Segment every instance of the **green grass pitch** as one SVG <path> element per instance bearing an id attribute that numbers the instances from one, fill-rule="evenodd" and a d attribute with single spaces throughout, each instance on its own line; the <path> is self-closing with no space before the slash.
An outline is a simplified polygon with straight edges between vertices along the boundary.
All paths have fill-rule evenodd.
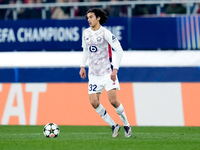
<path id="1" fill-rule="evenodd" d="M 111 138 L 112 133 L 110 127 L 106 126 L 60 126 L 60 135 L 56 138 L 46 138 L 43 134 L 43 126 L 8 126 L 0 125 L 0 150 L 150 150 L 196 150 L 200 149 L 200 127 L 132 127 L 133 133 L 132 137 L 128 138 L 124 138 L 124 129 L 122 128 L 117 138 Z"/>

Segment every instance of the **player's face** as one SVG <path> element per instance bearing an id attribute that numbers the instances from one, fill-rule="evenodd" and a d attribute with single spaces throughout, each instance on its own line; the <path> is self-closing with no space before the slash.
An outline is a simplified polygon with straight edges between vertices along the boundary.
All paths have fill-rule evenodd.
<path id="1" fill-rule="evenodd" d="M 99 26 L 99 18 L 100 20 L 99 16 L 97 19 L 95 15 L 95 14 L 91 12 L 92 13 L 88 13 L 87 15 L 87 19 L 89 23 L 90 27 L 95 28 L 98 24 Z"/>

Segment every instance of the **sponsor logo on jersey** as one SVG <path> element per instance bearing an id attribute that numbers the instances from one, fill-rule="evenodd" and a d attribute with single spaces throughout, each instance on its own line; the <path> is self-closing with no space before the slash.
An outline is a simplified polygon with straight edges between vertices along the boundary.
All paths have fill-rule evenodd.
<path id="1" fill-rule="evenodd" d="M 93 53 L 96 52 L 97 52 L 97 47 L 92 45 L 89 47 L 89 51 Z"/>

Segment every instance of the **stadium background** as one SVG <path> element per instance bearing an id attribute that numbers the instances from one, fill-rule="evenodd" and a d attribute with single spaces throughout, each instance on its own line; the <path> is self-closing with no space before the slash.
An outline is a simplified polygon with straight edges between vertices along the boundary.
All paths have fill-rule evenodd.
<path id="1" fill-rule="evenodd" d="M 87 91 L 87 79 L 80 79 L 78 72 L 81 56 L 81 37 L 83 29 L 88 27 L 87 21 L 80 17 L 76 18 L 60 19 L 29 19 L 1 20 L 0 23 L 0 84 L 0 120 L 2 125 L 43 125 L 49 122 L 54 122 L 60 125 L 106 125 L 100 117 L 95 112 L 89 103 Z M 198 14 L 188 14 L 188 9 L 186 14 L 178 15 L 169 15 L 157 14 L 145 16 L 136 16 L 110 17 L 108 23 L 104 25 L 115 34 L 120 41 L 124 50 L 124 55 L 119 73 L 119 77 L 121 89 L 118 93 L 118 97 L 124 106 L 131 125 L 138 126 L 200 126 L 200 121 L 199 116 L 200 96 L 199 92 L 200 86 L 200 72 L 199 68 L 200 64 L 200 57 L 199 53 L 200 45 L 200 34 L 199 30 L 200 26 Z M 114 109 L 109 105 L 105 91 L 101 97 L 101 101 L 115 121 L 122 124 Z M 188 6 L 184 0 L 182 3 Z M 191 0 L 189 4 L 193 4 Z"/>

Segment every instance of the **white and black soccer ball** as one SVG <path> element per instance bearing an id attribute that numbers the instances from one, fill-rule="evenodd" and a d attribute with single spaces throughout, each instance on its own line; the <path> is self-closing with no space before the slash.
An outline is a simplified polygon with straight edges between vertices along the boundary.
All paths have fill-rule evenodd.
<path id="1" fill-rule="evenodd" d="M 44 136 L 50 138 L 52 137 L 55 138 L 59 135 L 60 130 L 58 126 L 59 125 L 57 125 L 54 123 L 49 123 L 45 125 L 43 129 Z"/>

